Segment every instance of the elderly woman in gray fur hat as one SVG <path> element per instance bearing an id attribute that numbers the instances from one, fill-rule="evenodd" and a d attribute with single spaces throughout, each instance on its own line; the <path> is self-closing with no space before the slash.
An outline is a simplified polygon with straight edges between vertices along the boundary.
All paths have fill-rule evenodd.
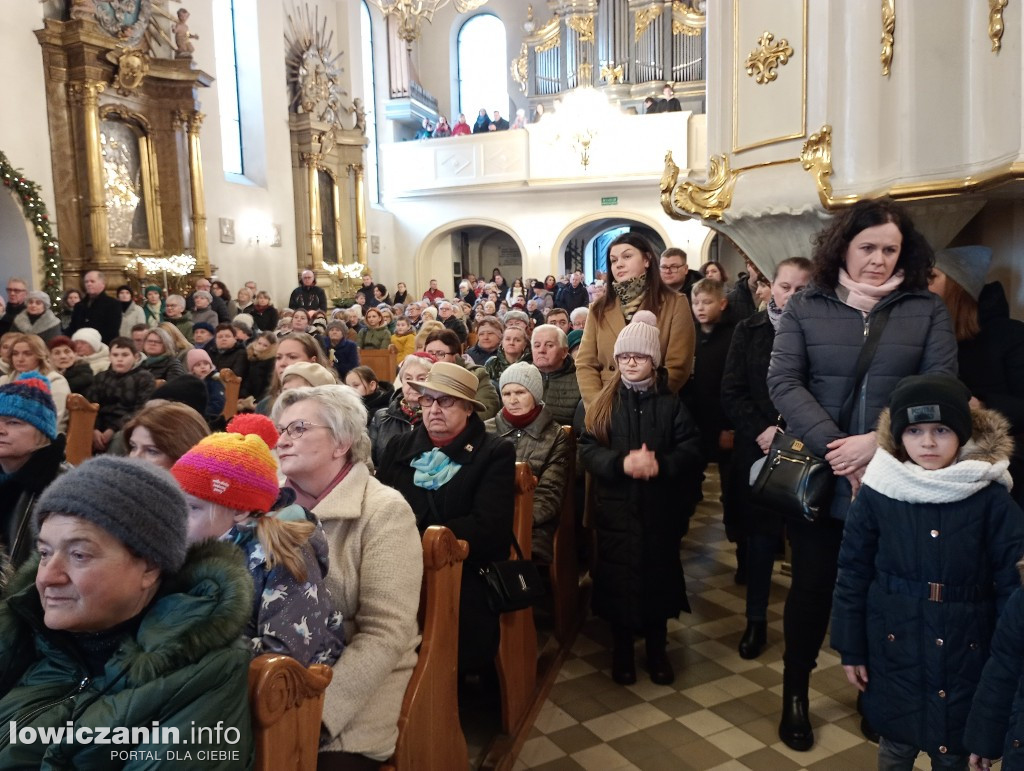
<path id="1" fill-rule="evenodd" d="M 958 348 L 958 378 L 970 389 L 973 407 L 984 406 L 998 411 L 1008 419 L 1015 445 L 1010 464 L 1010 474 L 1014 481 L 1012 495 L 1018 504 L 1024 504 L 1024 323 L 1011 318 L 1004 288 L 999 281 L 985 282 L 993 252 L 988 247 L 975 245 L 949 248 L 936 252 L 929 289 L 942 298 L 951 315 Z"/>
<path id="2" fill-rule="evenodd" d="M 173 749 L 189 768 L 230 769 L 249 767 L 252 749 L 247 693 L 249 650 L 240 638 L 251 609 L 252 583 L 238 548 L 229 543 L 207 542 L 186 550 L 187 504 L 175 481 L 166 471 L 139 460 L 101 456 L 59 477 L 40 497 L 34 515 L 38 553 L 14 575 L 0 608 L 0 768 L 92 768 L 153 767 Z M 111 752 L 119 734 L 136 754 Z M 211 750 L 226 751 L 216 759 L 209 759 Z M 61 733 L 73 726 L 74 738 Z"/>

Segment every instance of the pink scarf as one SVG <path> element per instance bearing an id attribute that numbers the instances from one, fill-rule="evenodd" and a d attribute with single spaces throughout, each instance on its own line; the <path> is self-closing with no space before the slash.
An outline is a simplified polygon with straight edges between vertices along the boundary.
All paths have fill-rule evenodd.
<path id="1" fill-rule="evenodd" d="M 301 506 L 311 511 L 345 478 L 353 466 L 353 462 L 349 461 L 344 466 L 337 475 L 317 497 L 305 491 L 290 479 L 286 479 L 286 485 L 294 490 L 296 494 L 296 498 L 295 502 Z"/>
<path id="2" fill-rule="evenodd" d="M 845 304 L 862 312 L 866 315 L 876 306 L 878 302 L 896 290 L 903 281 L 904 275 L 902 270 L 897 271 L 880 286 L 874 286 L 853 280 L 844 267 L 839 269 L 839 284 L 848 291 L 848 296 L 843 300 Z"/>

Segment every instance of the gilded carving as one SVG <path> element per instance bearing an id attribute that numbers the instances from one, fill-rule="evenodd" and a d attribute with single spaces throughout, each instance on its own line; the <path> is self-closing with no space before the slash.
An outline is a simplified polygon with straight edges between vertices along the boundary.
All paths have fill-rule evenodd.
<path id="1" fill-rule="evenodd" d="M 293 11 L 288 14 L 288 28 L 285 34 L 287 57 L 288 81 L 291 93 L 291 110 L 296 113 L 307 113 L 320 122 L 340 124 L 340 116 L 351 112 L 351 108 L 342 105 L 342 100 L 347 94 L 341 87 L 341 77 L 342 69 L 339 63 L 342 54 L 333 57 L 331 49 L 333 34 L 326 31 L 326 23 L 319 23 L 318 10 L 313 17 L 307 4 L 301 13 Z"/>
<path id="2" fill-rule="evenodd" d="M 673 218 L 678 218 L 673 208 L 671 198 L 672 192 L 677 182 L 680 169 L 674 162 L 672 151 L 668 150 L 665 156 L 665 166 L 660 184 L 660 190 L 661 194 L 660 198 L 662 207 L 666 214 Z"/>
<path id="3" fill-rule="evenodd" d="M 812 134 L 804 144 L 801 151 L 800 160 L 803 168 L 813 174 L 823 204 L 827 206 L 832 196 L 833 189 L 830 179 L 833 170 L 831 158 L 831 125 L 825 123 L 819 132 Z"/>
<path id="4" fill-rule="evenodd" d="M 672 35 L 700 36 L 706 27 L 706 15 L 681 0 L 675 0 L 672 4 Z"/>
<path id="5" fill-rule="evenodd" d="M 613 85 L 624 82 L 624 74 L 623 65 L 618 65 L 614 67 L 610 65 L 601 65 L 600 72 L 601 79 L 606 81 L 608 85 Z"/>
<path id="6" fill-rule="evenodd" d="M 999 52 L 1001 48 L 1001 42 L 1004 31 L 1003 11 L 1008 4 L 1008 0 L 989 0 L 989 15 L 988 34 L 992 44 L 992 52 Z"/>
<path id="7" fill-rule="evenodd" d="M 106 84 L 101 82 L 93 81 L 87 81 L 85 82 L 69 84 L 69 95 L 73 104 L 80 105 L 91 106 L 95 107 L 98 103 L 99 94 L 105 90 Z"/>
<path id="8" fill-rule="evenodd" d="M 684 182 L 677 187 L 673 196 L 673 203 L 680 209 L 703 218 L 721 220 L 725 211 L 730 205 L 737 176 L 730 168 L 728 157 L 724 155 L 714 155 L 708 161 L 708 179 L 704 184 L 688 181 Z"/>
<path id="9" fill-rule="evenodd" d="M 527 95 L 528 77 L 528 46 L 524 41 L 521 46 L 519 55 L 511 61 L 510 68 L 510 73 L 513 80 L 517 84 L 524 95 Z"/>
<path id="10" fill-rule="evenodd" d="M 758 46 L 748 56 L 745 63 L 747 75 L 753 77 L 757 84 L 767 84 L 777 79 L 777 68 L 787 63 L 794 54 L 794 50 L 784 38 L 775 43 L 773 34 L 766 30 L 758 40 Z"/>
<path id="11" fill-rule="evenodd" d="M 124 96 L 131 96 L 142 84 L 150 68 L 149 60 L 145 53 L 139 48 L 131 48 L 123 51 L 117 58 L 117 68 L 112 82 L 118 93 Z"/>
<path id="12" fill-rule="evenodd" d="M 590 15 L 578 15 L 567 18 L 566 22 L 567 26 L 577 32 L 579 42 L 594 42 L 594 17 L 591 13 Z"/>
<path id="13" fill-rule="evenodd" d="M 590 84 L 592 79 L 592 74 L 593 66 L 584 59 L 577 67 L 577 82 L 579 85 Z"/>
<path id="14" fill-rule="evenodd" d="M 129 45 L 137 45 L 142 42 L 153 14 L 152 0 L 97 0 L 94 4 L 94 19 L 105 32 Z"/>
<path id="15" fill-rule="evenodd" d="M 635 15 L 635 22 L 634 37 L 635 41 L 639 41 L 649 25 L 662 13 L 664 7 L 661 5 L 654 5 L 649 7 L 636 10 Z"/>
<path id="16" fill-rule="evenodd" d="M 882 76 L 890 76 L 893 56 L 895 24 L 895 0 L 882 0 L 881 8 L 883 33 L 881 38 L 882 48 L 881 58 L 882 68 Z"/>
<path id="17" fill-rule="evenodd" d="M 537 45 L 535 49 L 538 54 L 552 49 L 560 45 L 560 30 L 556 29 L 556 33 Z M 557 23 L 557 18 L 555 20 Z"/>

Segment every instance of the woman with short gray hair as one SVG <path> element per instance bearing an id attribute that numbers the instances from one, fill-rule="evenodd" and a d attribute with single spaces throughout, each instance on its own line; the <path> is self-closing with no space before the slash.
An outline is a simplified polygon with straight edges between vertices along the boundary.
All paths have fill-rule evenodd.
<path id="1" fill-rule="evenodd" d="M 393 753 L 398 734 L 397 722 L 404 694 L 417 659 L 416 648 L 419 640 L 418 611 L 422 576 L 422 549 L 413 512 L 400 494 L 377 481 L 366 466 L 370 446 L 365 432 L 366 412 L 358 393 L 346 386 L 332 385 L 282 391 L 271 414 L 280 434 L 277 451 L 286 486 L 295 490 L 297 502 L 313 512 L 322 522 L 330 545 L 331 567 L 326 578 L 334 603 L 333 610 L 343 615 L 347 649 L 335 664 L 333 682 L 327 689 L 322 719 L 322 731 L 326 737 L 318 766 L 320 770 L 359 767 L 388 759 Z"/>

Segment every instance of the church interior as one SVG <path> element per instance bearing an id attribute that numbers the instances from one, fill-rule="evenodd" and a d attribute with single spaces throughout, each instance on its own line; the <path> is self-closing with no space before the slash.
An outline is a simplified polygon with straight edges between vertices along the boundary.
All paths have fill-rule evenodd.
<path id="1" fill-rule="evenodd" d="M 860 200 L 890 197 L 905 206 L 934 249 L 979 244 L 993 249 L 989 279 L 1003 283 L 1013 318 L 1024 318 L 1024 17 L 1020 3 L 949 0 L 775 0 L 769 4 L 730 0 L 394 0 L 24 0 L 6 5 L 0 64 L 0 178 L 0 280 L 21 277 L 55 298 L 96 268 L 114 282 L 182 289 L 192 276 L 216 277 L 233 289 L 253 280 L 283 305 L 302 271 L 312 269 L 331 299 L 350 298 L 364 272 L 391 289 L 403 281 L 418 296 L 433 279 L 448 293 L 463 275 L 562 276 L 579 269 L 589 284 L 606 268 L 608 234 L 637 229 L 658 246 L 683 248 L 692 268 L 717 260 L 735 277 L 747 256 L 763 273 L 790 257 L 810 257 L 813 238 L 834 215 Z M 539 664 L 519 705 L 500 703 L 497 693 L 469 693 L 481 708 L 462 720 L 471 765 L 503 768 L 852 769 L 873 767 L 876 748 L 861 736 L 855 698 L 833 653 L 823 649 L 810 689 L 818 744 L 808 754 L 790 751 L 774 734 L 781 681 L 781 607 L 789 580 L 776 563 L 765 656 L 745 661 L 734 652 L 743 626 L 743 589 L 734 585 L 735 558 L 721 526 L 715 477 L 709 474 L 704 500 L 681 549 L 694 611 L 669 624 L 669 651 L 680 675 L 674 685 L 616 687 L 608 677 L 607 634 L 577 614 L 570 634 L 541 613 L 530 649 Z M 416 139 L 424 123 L 474 121 L 482 111 L 510 122 L 525 115 L 522 128 Z M 490 45 L 471 47 L 474 24 L 490 24 Z M 648 112 L 646 99 L 676 99 L 672 111 Z"/>

